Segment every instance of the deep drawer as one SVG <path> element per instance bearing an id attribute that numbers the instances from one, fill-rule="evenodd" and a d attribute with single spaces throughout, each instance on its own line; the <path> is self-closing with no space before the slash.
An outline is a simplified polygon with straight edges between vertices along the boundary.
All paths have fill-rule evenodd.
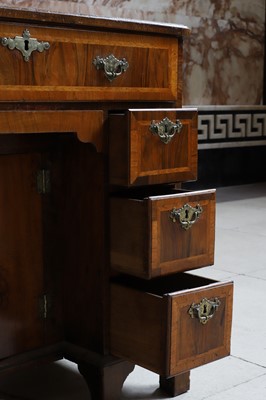
<path id="1" fill-rule="evenodd" d="M 84 30 L 40 27 L 22 24 L 11 24 L 1 23 L 0 28 L 0 37 L 4 42 L 5 46 L 0 43 L 0 83 L 1 87 L 0 100 L 7 100 L 96 100 L 117 101 L 134 100 L 177 101 L 181 105 L 181 75 L 180 49 L 181 41 L 174 37 L 163 37 L 142 34 L 88 31 Z M 17 49 L 9 50 L 7 42 L 12 41 L 10 45 L 14 47 L 14 38 L 24 49 L 28 49 L 31 44 L 30 40 L 34 39 L 40 43 L 41 52 L 35 50 L 29 56 L 28 62 L 24 60 L 24 54 Z M 23 33 L 27 29 L 30 34 L 26 44 L 23 40 Z M 116 78 L 109 80 L 111 71 Z M 44 49 L 42 43 L 48 43 Z M 105 70 L 101 68 L 105 63 Z"/>
<path id="2" fill-rule="evenodd" d="M 127 197 L 112 197 L 110 201 L 110 239 L 111 243 L 110 258 L 113 269 L 147 279 L 162 275 L 188 270 L 214 264 L 215 218 L 215 190 L 209 190 L 190 192 L 164 187 L 153 191 L 147 187 L 147 193 L 140 188 L 132 193 L 127 193 Z"/>
<path id="3" fill-rule="evenodd" d="M 188 181 L 197 179 L 197 113 L 196 109 L 183 109 L 172 109 L 128 110 L 128 112 L 117 114 L 111 114 L 109 118 L 109 160 L 110 184 L 126 186 Z"/>
<path id="4" fill-rule="evenodd" d="M 222 283 L 188 274 L 181 274 L 147 281 L 123 278 L 111 285 L 111 354 L 124 358 L 164 376 L 173 376 L 199 366 L 229 355 L 232 313 L 232 306 L 233 286 L 232 282 Z"/>

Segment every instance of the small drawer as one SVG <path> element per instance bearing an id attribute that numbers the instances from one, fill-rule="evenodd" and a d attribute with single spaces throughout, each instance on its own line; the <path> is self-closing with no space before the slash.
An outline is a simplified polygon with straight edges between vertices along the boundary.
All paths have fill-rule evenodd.
<path id="1" fill-rule="evenodd" d="M 120 114 L 111 114 L 109 118 L 109 160 L 110 184 L 125 186 L 155 184 L 195 180 L 197 176 L 197 113 L 196 109 L 166 109 L 138 110 L 134 109 Z"/>
<path id="2" fill-rule="evenodd" d="M 179 274 L 147 281 L 125 277 L 111 284 L 111 351 L 113 355 L 124 358 L 164 376 L 170 377 L 229 355 L 230 347 L 232 312 L 233 282 L 222 283 L 188 274 Z"/>
<path id="3" fill-rule="evenodd" d="M 110 198 L 110 241 L 111 245 L 110 258 L 112 268 L 116 270 L 147 279 L 162 275 L 183 271 L 214 264 L 215 218 L 215 189 L 190 192 L 172 189 L 171 187 L 164 187 L 159 189 L 148 188 L 148 193 L 141 189 L 126 192 L 127 197 L 117 196 Z"/>
<path id="4" fill-rule="evenodd" d="M 57 28 L 33 25 L 0 23 L 0 79 L 0 100 L 51 100 L 94 101 L 98 100 L 109 101 L 176 101 L 181 104 L 182 93 L 181 76 L 181 38 L 135 33 L 119 33 L 107 31 L 87 30 L 89 27 L 75 29 Z M 40 51 L 36 50 L 38 41 Z M 33 46 L 35 51 L 30 51 Z"/>

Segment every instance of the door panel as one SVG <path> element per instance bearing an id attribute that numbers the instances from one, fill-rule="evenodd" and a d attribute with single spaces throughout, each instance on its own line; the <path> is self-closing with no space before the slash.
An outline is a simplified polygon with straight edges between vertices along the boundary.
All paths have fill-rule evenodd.
<path id="1" fill-rule="evenodd" d="M 39 314 L 39 297 L 43 290 L 42 231 L 41 219 L 42 215 L 41 197 L 36 190 L 34 172 L 40 160 L 40 155 L 36 153 L 0 156 L 0 357 L 2 358 L 41 346 L 43 342 L 43 321 Z"/>

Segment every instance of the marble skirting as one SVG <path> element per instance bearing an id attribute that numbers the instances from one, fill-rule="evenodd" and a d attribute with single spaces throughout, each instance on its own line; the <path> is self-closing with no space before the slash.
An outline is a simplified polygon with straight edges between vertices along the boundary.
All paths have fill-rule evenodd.
<path id="1" fill-rule="evenodd" d="M 223 148 L 234 147 L 259 146 L 266 145 L 266 106 L 202 106 L 198 108 L 198 137 L 199 149 Z"/>

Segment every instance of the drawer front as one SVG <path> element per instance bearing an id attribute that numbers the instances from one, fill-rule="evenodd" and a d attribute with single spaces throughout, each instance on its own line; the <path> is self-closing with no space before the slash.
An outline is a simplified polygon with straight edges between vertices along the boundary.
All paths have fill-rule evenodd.
<path id="1" fill-rule="evenodd" d="M 0 100 L 101 100 L 112 101 L 136 100 L 177 101 L 181 104 L 180 66 L 179 47 L 181 43 L 176 38 L 145 35 L 75 30 L 71 29 L 49 28 L 16 24 L 9 24 L 1 23 L 0 28 L 0 36 L 3 40 L 0 44 L 0 83 L 1 87 Z M 30 54 L 31 47 L 36 46 L 38 41 L 41 52 L 35 50 Z M 30 38 L 23 32 L 27 29 L 30 34 Z M 24 53 L 16 48 L 23 48 Z M 24 59 L 25 53 L 28 60 Z"/>
<path id="2" fill-rule="evenodd" d="M 195 180 L 197 176 L 197 113 L 195 109 L 167 109 L 165 110 L 131 110 L 125 114 L 112 114 L 110 117 L 109 132 L 110 148 L 109 147 L 110 159 L 109 168 L 110 174 L 110 183 L 125 186 L 154 184 L 172 182 L 179 182 L 191 180 Z"/>
<path id="3" fill-rule="evenodd" d="M 230 284 L 223 284 L 200 288 L 190 292 L 176 293 L 171 295 L 171 308 L 170 345 L 169 374 L 174 375 L 191 369 L 226 356 L 230 354 L 231 327 L 232 319 L 232 304 L 233 286 L 231 282 Z M 207 320 L 204 314 L 208 314 L 208 307 L 210 307 L 209 315 L 211 318 Z"/>
<path id="4" fill-rule="evenodd" d="M 215 218 L 215 189 L 196 192 L 179 192 L 163 196 L 152 196 L 143 199 L 121 198 L 115 197 L 111 199 L 111 264 L 114 269 L 136 276 L 149 279 L 158 276 L 197 268 L 214 264 Z"/>
<path id="5" fill-rule="evenodd" d="M 111 351 L 113 355 L 125 358 L 135 363 L 151 370 L 161 375 L 170 377 L 229 355 L 231 331 L 233 286 L 231 282 L 223 283 L 217 282 L 187 274 L 180 274 L 181 276 L 174 275 L 160 283 L 162 278 L 155 283 L 151 280 L 146 287 L 142 283 L 134 282 L 133 286 L 121 283 L 113 283 L 111 289 Z M 175 283 L 177 291 L 172 293 Z M 202 311 L 196 311 L 201 307 Z"/>

